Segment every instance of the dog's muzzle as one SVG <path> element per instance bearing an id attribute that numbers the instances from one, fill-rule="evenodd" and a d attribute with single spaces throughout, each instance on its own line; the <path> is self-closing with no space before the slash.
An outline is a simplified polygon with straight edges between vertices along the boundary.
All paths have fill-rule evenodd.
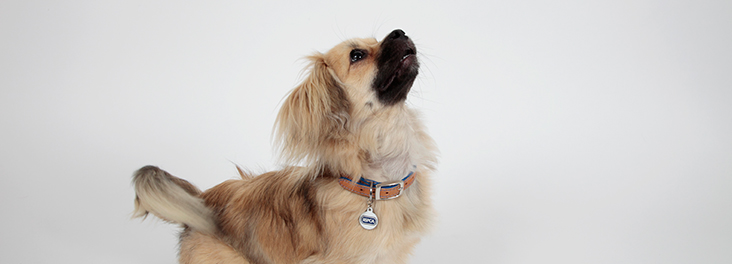
<path id="1" fill-rule="evenodd" d="M 416 54 L 416 46 L 408 36 L 400 28 L 393 31 L 382 40 L 380 47 L 380 51 L 376 58 L 378 72 L 372 86 L 377 93 L 380 101 L 386 105 L 392 105 L 401 102 L 405 100 L 418 73 L 419 65 Z"/>

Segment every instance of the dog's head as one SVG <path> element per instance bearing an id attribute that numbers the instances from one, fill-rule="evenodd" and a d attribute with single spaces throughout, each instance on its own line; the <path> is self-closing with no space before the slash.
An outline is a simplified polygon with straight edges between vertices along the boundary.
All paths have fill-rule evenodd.
<path id="1" fill-rule="evenodd" d="M 338 152 L 336 148 L 351 148 L 354 137 L 358 137 L 359 125 L 366 120 L 390 109 L 403 107 L 408 94 L 418 73 L 419 64 L 416 55 L 416 47 L 410 38 L 400 29 L 393 31 L 380 42 L 375 39 L 353 39 L 342 42 L 326 53 L 318 53 L 307 58 L 311 61 L 310 72 L 302 84 L 294 89 L 284 102 L 277 119 L 277 137 L 285 158 L 290 161 L 308 160 L 313 161 L 320 159 L 325 155 L 347 155 L 330 152 Z"/>
<path id="2" fill-rule="evenodd" d="M 390 106 L 404 101 L 418 73 L 419 64 L 416 57 L 416 47 L 409 37 L 401 30 L 397 29 L 393 31 L 379 43 L 374 39 L 354 39 L 343 42 L 332 49 L 320 58 L 316 55 L 314 59 L 322 59 L 334 79 L 340 81 L 346 93 L 351 95 L 350 100 L 364 100 L 372 105 L 376 101 L 383 106 Z"/>

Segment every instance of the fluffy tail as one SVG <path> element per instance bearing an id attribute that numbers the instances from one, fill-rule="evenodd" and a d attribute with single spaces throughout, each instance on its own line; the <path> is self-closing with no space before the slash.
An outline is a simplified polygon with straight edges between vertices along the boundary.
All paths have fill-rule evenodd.
<path id="1" fill-rule="evenodd" d="M 150 213 L 166 221 L 185 225 L 196 230 L 208 233 L 215 233 L 216 227 L 211 209 L 205 206 L 204 202 L 199 196 L 202 192 L 189 182 L 171 175 L 155 166 L 145 166 L 137 171 L 133 177 L 133 182 L 136 192 L 134 217 L 145 217 Z"/>

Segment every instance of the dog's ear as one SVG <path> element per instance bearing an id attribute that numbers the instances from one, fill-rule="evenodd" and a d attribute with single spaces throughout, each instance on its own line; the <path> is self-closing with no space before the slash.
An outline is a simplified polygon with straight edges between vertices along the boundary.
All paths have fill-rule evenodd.
<path id="1" fill-rule="evenodd" d="M 304 161 L 309 164 L 316 162 L 327 152 L 344 140 L 348 133 L 347 124 L 349 117 L 349 103 L 340 81 L 336 78 L 327 64 L 323 54 L 318 53 L 307 58 L 311 61 L 309 74 L 299 86 L 293 89 L 282 105 L 277 118 L 275 130 L 277 145 L 280 149 L 281 157 L 288 162 L 297 162 Z"/>

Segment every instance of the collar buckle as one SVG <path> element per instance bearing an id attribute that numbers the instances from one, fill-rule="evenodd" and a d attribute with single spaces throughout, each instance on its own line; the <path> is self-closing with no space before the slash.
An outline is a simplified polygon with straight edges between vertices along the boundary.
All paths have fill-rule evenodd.
<path id="1" fill-rule="evenodd" d="M 374 189 L 375 196 L 375 200 L 388 200 L 398 198 L 401 194 L 404 189 L 405 184 L 404 181 L 395 181 L 397 182 L 384 183 L 380 183 L 375 186 L 375 191 Z M 382 190 L 382 188 L 395 188 L 393 187 L 398 187 L 395 194 L 384 197 L 381 196 Z"/>

